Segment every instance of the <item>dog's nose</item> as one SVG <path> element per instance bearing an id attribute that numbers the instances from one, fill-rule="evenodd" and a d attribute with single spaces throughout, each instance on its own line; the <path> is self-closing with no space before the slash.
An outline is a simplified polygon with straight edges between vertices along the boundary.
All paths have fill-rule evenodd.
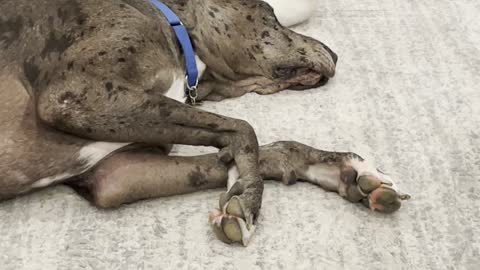
<path id="1" fill-rule="evenodd" d="M 332 51 L 331 50 L 329 51 L 335 64 L 337 64 L 338 59 L 338 55 Z"/>
<path id="2" fill-rule="evenodd" d="M 330 54 L 332 58 L 334 63 L 336 64 L 338 60 L 338 55 L 332 51 L 329 47 L 322 43 L 322 45 L 326 51 Z"/>

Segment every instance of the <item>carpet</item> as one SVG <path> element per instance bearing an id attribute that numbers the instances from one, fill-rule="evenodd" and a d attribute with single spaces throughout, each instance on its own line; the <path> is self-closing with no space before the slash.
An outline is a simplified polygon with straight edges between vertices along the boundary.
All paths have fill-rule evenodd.
<path id="1" fill-rule="evenodd" d="M 59 186 L 0 204 L 0 269 L 248 269 L 480 269 L 480 2 L 475 0 L 362 0 L 325 0 L 320 3 L 314 18 L 294 29 L 320 40 L 331 47 L 339 56 L 337 76 L 324 87 L 306 91 L 286 91 L 270 96 L 252 94 L 218 103 L 204 103 L 203 109 L 246 120 L 254 126 L 261 144 L 282 140 L 294 140 L 326 150 L 353 151 L 371 160 L 393 177 L 400 188 L 413 196 L 399 211 L 391 215 L 382 215 L 343 200 L 337 195 L 305 183 L 288 187 L 276 182 L 266 183 L 262 210 L 257 231 L 248 247 L 230 246 L 216 240 L 207 222 L 208 212 L 216 206 L 220 189 L 140 202 L 112 211 L 97 210 L 67 187 Z M 213 150 L 208 148 L 178 147 L 176 151 L 189 155 Z"/>

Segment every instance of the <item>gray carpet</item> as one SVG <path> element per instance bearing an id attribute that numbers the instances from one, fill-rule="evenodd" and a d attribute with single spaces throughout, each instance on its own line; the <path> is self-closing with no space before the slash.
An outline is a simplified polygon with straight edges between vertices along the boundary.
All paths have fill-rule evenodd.
<path id="1" fill-rule="evenodd" d="M 344 151 L 351 150 L 373 160 L 396 179 L 398 185 L 414 197 L 393 215 L 381 215 L 344 201 L 335 194 L 303 183 L 288 187 L 270 181 L 266 186 L 263 209 L 257 233 L 248 247 L 229 246 L 217 241 L 207 224 L 208 211 L 217 205 L 219 190 L 142 202 L 113 211 L 98 211 L 66 187 L 57 187 L 0 204 L 0 269 L 261 269 L 480 269 L 480 2 L 476 0 L 322 0 L 315 18 L 296 29 L 329 44 L 340 56 L 337 76 L 324 88 L 301 92 L 287 91 L 271 96 L 248 95 L 238 99 L 204 105 L 206 109 L 247 120 L 255 127 L 261 144 L 279 140 L 297 140 L 323 149 Z M 181 153 L 194 154 L 192 148 L 182 148 Z"/>

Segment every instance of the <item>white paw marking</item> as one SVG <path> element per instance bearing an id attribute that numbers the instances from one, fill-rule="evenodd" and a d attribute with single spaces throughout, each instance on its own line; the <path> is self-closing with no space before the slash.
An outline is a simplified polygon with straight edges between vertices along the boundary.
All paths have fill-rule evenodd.
<path id="1" fill-rule="evenodd" d="M 335 191 L 343 192 L 341 188 L 342 184 L 340 177 L 341 172 L 339 168 L 334 165 L 330 165 L 321 163 L 321 164 L 310 165 L 305 173 L 305 177 L 310 181 L 328 190 Z M 390 176 L 378 171 L 374 164 L 371 163 L 364 160 L 363 161 L 357 158 L 352 158 L 345 163 L 350 166 L 357 171 L 357 177 L 366 176 L 371 176 L 375 177 L 379 179 L 388 186 L 397 192 L 397 193 L 402 194 L 399 190 L 397 186 Z"/>
<path id="2" fill-rule="evenodd" d="M 305 173 L 305 175 L 309 181 L 319 185 L 324 188 L 333 191 L 339 190 L 340 180 L 340 170 L 337 166 L 322 163 L 318 164 L 310 165 Z"/>
<path id="3" fill-rule="evenodd" d="M 203 75 L 203 74 L 206 69 L 206 64 L 196 55 L 195 54 L 196 64 L 197 62 L 197 67 L 199 74 L 199 80 Z"/>
<path id="4" fill-rule="evenodd" d="M 186 102 L 185 89 L 185 78 L 181 76 L 179 77 L 175 77 L 173 83 L 164 95 L 165 96 L 180 102 L 184 103 Z"/>
<path id="5" fill-rule="evenodd" d="M 233 165 L 233 166 L 229 168 L 228 173 L 227 187 L 227 191 L 230 191 L 231 187 L 238 181 L 239 177 L 239 173 L 238 169 L 236 165 Z"/>
<path id="6" fill-rule="evenodd" d="M 186 78 L 184 75 L 180 75 L 175 77 L 170 87 L 164 95 L 165 96 L 180 102 L 184 103 L 186 102 L 185 89 L 186 82 Z M 196 55 L 195 57 L 199 74 L 199 81 L 202 76 L 206 68 L 206 66 L 204 62 Z"/>
<path id="7" fill-rule="evenodd" d="M 379 179 L 383 182 L 386 183 L 394 190 L 398 193 L 399 191 L 397 186 L 389 175 L 387 175 L 378 171 L 376 167 L 371 163 L 364 160 L 364 161 L 361 160 L 357 158 L 353 158 L 346 162 L 351 166 L 357 171 L 358 175 L 357 177 L 366 176 L 370 175 L 375 177 Z"/>

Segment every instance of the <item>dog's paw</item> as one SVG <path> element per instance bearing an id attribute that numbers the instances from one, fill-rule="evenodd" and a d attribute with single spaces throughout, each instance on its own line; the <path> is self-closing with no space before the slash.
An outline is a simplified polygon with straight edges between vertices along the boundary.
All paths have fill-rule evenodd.
<path id="1" fill-rule="evenodd" d="M 229 187 L 228 191 L 221 194 L 219 202 L 220 210 L 216 209 L 210 214 L 210 223 L 213 227 L 215 233 L 219 239 L 227 243 L 233 243 L 237 242 L 246 246 L 249 242 L 252 235 L 255 229 L 255 223 L 259 213 L 262 201 L 263 183 L 261 179 L 254 179 L 247 181 L 243 179 L 238 179 L 233 185 Z"/>
<path id="2" fill-rule="evenodd" d="M 228 244 L 237 243 L 247 246 L 255 230 L 255 225 L 252 223 L 246 221 L 241 204 L 237 197 L 233 197 L 227 204 L 227 206 L 225 210 L 216 209 L 211 212 L 209 218 L 209 222 L 214 232 L 218 239 Z"/>
<path id="3" fill-rule="evenodd" d="M 401 206 L 401 201 L 410 199 L 410 195 L 400 192 L 398 188 L 389 176 L 382 172 L 363 160 L 358 158 L 353 158 L 346 162 L 346 166 L 342 169 L 341 176 L 341 185 L 339 191 L 340 195 L 353 202 L 360 202 L 371 210 L 386 213 L 391 213 L 397 211 Z"/>

